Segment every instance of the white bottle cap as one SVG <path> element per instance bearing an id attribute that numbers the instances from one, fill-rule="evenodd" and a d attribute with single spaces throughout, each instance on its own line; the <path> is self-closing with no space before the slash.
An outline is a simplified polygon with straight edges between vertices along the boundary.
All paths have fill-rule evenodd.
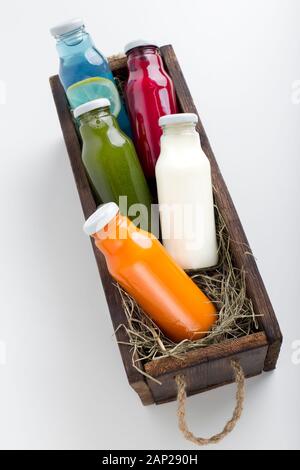
<path id="1" fill-rule="evenodd" d="M 194 113 L 181 113 L 177 114 L 171 114 L 163 116 L 159 118 L 159 126 L 163 126 L 173 124 L 192 123 L 196 124 L 198 121 L 198 116 Z"/>
<path id="2" fill-rule="evenodd" d="M 75 108 L 73 113 L 75 118 L 79 117 L 81 115 L 93 110 L 102 108 L 107 107 L 109 107 L 111 103 L 110 103 L 109 99 L 105 98 L 100 98 L 95 100 L 89 101 Z"/>
<path id="3" fill-rule="evenodd" d="M 73 19 L 58 24 L 50 28 L 50 33 L 55 37 L 65 34 L 80 28 L 80 27 L 84 26 L 84 21 L 80 18 L 73 18 Z"/>
<path id="4" fill-rule="evenodd" d="M 149 46 L 159 47 L 158 44 L 154 41 L 149 41 L 141 39 L 140 39 L 129 42 L 125 45 L 124 50 L 125 54 L 130 51 L 130 50 L 138 47 Z"/>
<path id="5" fill-rule="evenodd" d="M 113 202 L 100 205 L 96 211 L 87 219 L 83 227 L 85 233 L 90 236 L 96 233 L 101 230 L 116 216 L 119 211 L 119 208 L 117 204 Z"/>

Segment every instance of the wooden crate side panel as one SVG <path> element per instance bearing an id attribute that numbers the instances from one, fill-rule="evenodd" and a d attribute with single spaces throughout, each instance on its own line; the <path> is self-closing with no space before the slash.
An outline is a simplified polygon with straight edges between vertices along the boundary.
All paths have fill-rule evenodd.
<path id="1" fill-rule="evenodd" d="M 192 366 L 189 366 L 178 371 L 169 372 L 156 378 L 161 381 L 162 385 L 157 384 L 149 380 L 148 382 L 155 400 L 155 404 L 160 404 L 177 399 L 177 388 L 174 378 L 179 373 L 184 374 L 187 385 L 187 394 L 191 395 L 202 392 L 227 384 L 234 382 L 234 377 L 231 365 L 231 360 L 234 359 L 239 361 L 247 378 L 255 376 L 262 373 L 268 348 L 267 341 L 265 344 L 251 349 L 237 352 L 224 357 L 206 360 Z"/>
<path id="2" fill-rule="evenodd" d="M 236 339 L 231 339 L 215 344 L 189 351 L 184 356 L 176 358 L 172 357 L 166 357 L 148 362 L 145 366 L 145 371 L 153 377 L 157 378 L 169 373 L 173 373 L 176 374 L 182 370 L 192 366 L 234 355 L 244 351 L 253 350 L 260 347 L 268 346 L 268 341 L 264 332 L 258 332 Z"/>
<path id="3" fill-rule="evenodd" d="M 281 332 L 272 306 L 256 264 L 255 260 L 251 253 L 247 239 L 234 205 L 220 171 L 203 126 L 199 116 L 199 122 L 197 128 L 200 135 L 202 148 L 209 159 L 211 164 L 213 184 L 215 189 L 215 198 L 218 206 L 224 219 L 232 240 L 231 249 L 235 263 L 237 267 L 244 267 L 246 274 L 247 294 L 252 300 L 256 314 L 263 315 L 257 319 L 266 333 L 270 344 L 264 367 L 265 370 L 275 369 L 279 353 L 282 340 Z M 198 113 L 185 80 L 172 46 L 168 45 L 161 48 L 162 56 L 166 67 L 174 83 L 178 101 L 182 111 Z"/>
<path id="4" fill-rule="evenodd" d="M 59 80 L 58 76 L 50 77 L 50 83 L 60 122 L 71 165 L 85 218 L 89 217 L 95 210 L 96 206 L 81 159 L 81 151 L 80 144 L 63 88 Z M 104 257 L 95 246 L 92 240 L 92 245 L 110 313 L 115 331 L 120 324 L 127 324 L 127 319 L 121 304 L 120 296 L 108 271 Z M 124 329 L 120 328 L 116 334 L 116 338 L 118 342 L 121 355 L 129 383 L 139 395 L 144 405 L 153 403 L 153 398 L 149 388 L 144 377 L 133 367 L 130 347 L 119 343 L 120 342 L 126 342 L 128 339 Z"/>

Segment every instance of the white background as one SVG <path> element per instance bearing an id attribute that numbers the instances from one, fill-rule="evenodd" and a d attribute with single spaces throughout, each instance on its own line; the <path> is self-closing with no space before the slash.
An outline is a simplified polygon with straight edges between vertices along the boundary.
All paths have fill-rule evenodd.
<path id="1" fill-rule="evenodd" d="M 187 449 L 196 447 L 184 440 L 177 428 L 175 403 L 158 406 L 142 407 L 138 397 L 127 384 L 89 240 L 82 232 L 83 217 L 48 82 L 48 76 L 57 72 L 58 65 L 54 42 L 47 30 L 52 24 L 74 16 L 83 16 L 97 46 L 106 55 L 120 52 L 127 41 L 140 37 L 155 38 L 161 44 L 172 43 L 175 49 L 224 176 L 241 218 L 284 333 L 284 344 L 277 371 L 247 381 L 245 412 L 233 433 L 217 449 L 261 448 L 284 449 L 300 448 L 300 366 L 292 363 L 292 341 L 300 340 L 299 295 L 300 232 L 299 215 L 300 106 L 292 95 L 293 82 L 300 79 L 300 2 L 296 0 L 188 0 L 114 1 L 110 2 L 66 0 L 44 2 L 12 0 L 1 4 L 1 82 L 6 84 L 6 104 L 1 104 L 0 153 L 1 182 L 0 187 L 0 290 L 0 448 L 16 448 Z M 231 385 L 188 399 L 188 416 L 191 427 L 196 433 L 206 436 L 219 430 L 233 409 L 235 388 Z"/>

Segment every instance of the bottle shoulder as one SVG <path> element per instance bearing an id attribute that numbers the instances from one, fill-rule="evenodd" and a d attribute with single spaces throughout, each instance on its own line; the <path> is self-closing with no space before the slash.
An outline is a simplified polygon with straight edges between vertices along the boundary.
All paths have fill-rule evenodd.
<path id="1" fill-rule="evenodd" d="M 108 63 L 104 56 L 92 45 L 89 46 L 81 50 L 76 51 L 72 54 L 60 57 L 59 74 L 61 80 L 65 88 L 69 87 L 75 83 L 88 78 L 95 77 L 104 77 L 110 79 L 114 79 Z"/>
<path id="2" fill-rule="evenodd" d="M 198 169 L 202 171 L 206 170 L 209 171 L 211 167 L 208 159 L 203 151 L 197 148 L 193 149 L 189 149 L 185 148 L 181 149 L 173 147 L 174 148 L 170 148 L 162 149 L 156 164 L 157 171 L 166 169 L 170 170 L 185 169 L 192 169 L 196 171 Z"/>
<path id="3" fill-rule="evenodd" d="M 164 70 L 157 66 L 150 66 L 147 68 L 143 68 L 134 70 L 129 72 L 128 78 L 127 80 L 126 87 L 133 87 L 139 86 L 142 84 L 152 84 L 152 86 L 156 86 L 163 87 L 172 86 L 172 82 L 169 76 Z"/>
<path id="4" fill-rule="evenodd" d="M 102 53 L 94 46 L 92 45 L 85 51 L 84 56 L 85 58 L 91 65 L 100 66 L 108 70 L 110 70 L 109 65 L 106 59 Z"/>
<path id="5" fill-rule="evenodd" d="M 199 136 L 197 132 L 191 133 L 179 133 L 175 132 L 173 133 L 163 133 L 161 137 L 161 149 L 159 157 L 164 160 L 177 160 L 183 162 L 187 160 L 192 161 L 201 164 L 209 164 L 209 161 L 207 157 L 202 148 Z"/>
<path id="6" fill-rule="evenodd" d="M 98 142 L 106 146 L 110 146 L 112 150 L 116 150 L 121 147 L 126 148 L 134 152 L 134 148 L 132 142 L 129 137 L 116 126 L 112 125 L 108 125 L 104 123 L 100 125 L 96 123 L 85 123 L 80 126 L 80 132 L 83 142 L 83 151 L 86 151 L 91 148 L 95 148 L 96 150 L 95 144 Z"/>

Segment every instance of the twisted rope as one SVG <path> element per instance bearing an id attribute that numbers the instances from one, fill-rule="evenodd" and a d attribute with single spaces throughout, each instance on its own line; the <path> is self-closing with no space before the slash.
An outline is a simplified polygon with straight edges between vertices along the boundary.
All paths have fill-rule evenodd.
<path id="1" fill-rule="evenodd" d="M 218 443 L 232 431 L 240 418 L 243 410 L 243 406 L 245 395 L 245 378 L 243 370 L 239 362 L 232 360 L 231 365 L 234 371 L 235 381 L 237 385 L 236 400 L 236 405 L 232 417 L 226 424 L 221 432 L 208 438 L 196 437 L 189 429 L 186 420 L 186 384 L 184 375 L 177 375 L 175 379 L 178 389 L 177 399 L 178 403 L 178 408 L 177 412 L 179 429 L 183 434 L 186 439 L 197 445 L 201 446 Z"/>

